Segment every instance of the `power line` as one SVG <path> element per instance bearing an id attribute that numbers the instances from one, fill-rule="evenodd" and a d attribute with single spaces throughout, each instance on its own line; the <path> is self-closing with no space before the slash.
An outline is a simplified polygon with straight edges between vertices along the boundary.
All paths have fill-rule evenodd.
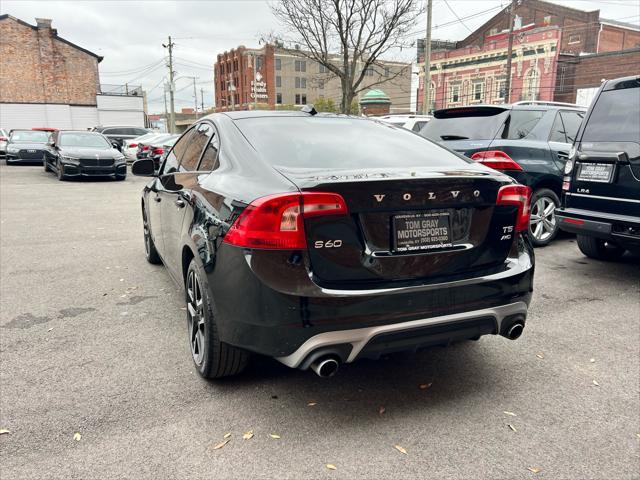
<path id="1" fill-rule="evenodd" d="M 458 15 L 451 7 L 447 0 L 444 0 L 444 2 L 447 7 L 454 15 L 458 20 L 470 33 L 473 32 L 463 21 Z"/>

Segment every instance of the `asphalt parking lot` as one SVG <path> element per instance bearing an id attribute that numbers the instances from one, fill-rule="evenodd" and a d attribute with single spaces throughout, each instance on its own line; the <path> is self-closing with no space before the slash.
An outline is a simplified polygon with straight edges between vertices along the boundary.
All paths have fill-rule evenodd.
<path id="1" fill-rule="evenodd" d="M 65 478 L 354 478 L 609 479 L 638 478 L 640 470 L 640 259 L 628 256 L 618 263 L 602 263 L 584 258 L 568 236 L 537 252 L 536 290 L 524 336 L 514 342 L 495 336 L 411 355 L 395 355 L 379 361 L 363 361 L 343 367 L 335 378 L 321 379 L 310 372 L 292 371 L 272 360 L 257 357 L 243 376 L 211 384 L 199 378 L 191 364 L 182 297 L 163 268 L 144 261 L 139 193 L 146 180 L 129 176 L 126 181 L 61 182 L 38 167 L 0 165 L 1 314 L 0 323 L 0 428 L 11 432 L 0 435 L 0 476 L 4 479 Z M 229 443 L 214 449 L 230 431 Z M 251 431 L 254 437 L 244 440 L 243 433 Z"/>

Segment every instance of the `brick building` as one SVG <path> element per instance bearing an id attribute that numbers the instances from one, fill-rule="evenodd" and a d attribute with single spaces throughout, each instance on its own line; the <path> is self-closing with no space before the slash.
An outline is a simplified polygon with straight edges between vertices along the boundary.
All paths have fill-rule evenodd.
<path id="1" fill-rule="evenodd" d="M 637 26 L 613 20 L 601 19 L 599 9 L 589 12 L 539 0 L 520 0 L 515 12 L 521 26 L 531 25 L 535 27 L 558 26 L 564 31 L 559 49 L 561 53 L 598 53 L 623 50 L 640 46 L 640 32 Z M 480 47 L 486 44 L 492 36 L 509 29 L 509 7 L 506 7 L 465 38 L 456 44 L 457 48 L 474 45 Z"/>
<path id="2" fill-rule="evenodd" d="M 486 38 L 487 42 L 483 48 L 472 45 L 452 50 L 444 50 L 433 52 L 431 58 L 431 91 L 432 109 L 478 104 L 503 103 L 505 99 L 506 62 L 508 42 L 505 34 L 498 34 Z M 512 67 L 511 90 L 511 100 L 553 100 L 553 91 L 555 86 L 558 51 L 561 39 L 561 30 L 556 27 L 533 28 L 529 26 L 516 31 L 519 39 L 514 45 Z M 423 95 L 422 90 L 422 76 L 418 91 L 418 109 L 422 108 Z"/>
<path id="3" fill-rule="evenodd" d="M 640 48 L 640 28 L 636 25 L 600 18 L 599 10 L 588 12 L 539 0 L 520 0 L 515 11 L 516 16 L 512 57 L 511 100 L 577 101 L 579 89 L 599 85 L 601 79 L 629 75 L 638 71 L 638 64 L 633 64 L 633 57 L 620 52 Z M 432 91 L 432 109 L 477 103 L 504 103 L 505 95 L 501 90 L 504 86 L 510 12 L 507 6 L 460 42 L 433 42 L 431 59 Z M 417 94 L 419 110 L 423 99 L 423 78 L 421 76 Z M 423 62 L 424 48 L 424 43 L 418 47 L 419 62 Z M 600 78 L 596 84 L 587 76 L 599 71 Z"/>
<path id="4" fill-rule="evenodd" d="M 241 46 L 218 55 L 214 68 L 215 93 L 217 110 L 222 111 L 234 109 L 276 108 L 280 105 L 292 105 L 297 106 L 314 103 L 319 99 L 332 100 L 337 106 L 341 102 L 341 90 L 340 81 L 323 66 L 293 51 L 271 45 L 266 45 L 258 50 Z M 411 86 L 411 65 L 407 63 L 383 61 L 378 65 L 367 70 L 363 86 L 381 84 L 391 101 L 390 110 L 394 112 L 407 112 L 410 108 Z M 254 79 L 254 64 L 256 67 Z"/>
<path id="5" fill-rule="evenodd" d="M 0 20 L 0 82 L 3 86 L 0 90 L 0 103 L 37 103 L 83 105 L 96 105 L 96 96 L 99 90 L 99 76 L 98 65 L 102 57 L 68 41 L 58 35 L 56 29 L 52 28 L 52 21 L 48 19 L 36 19 L 38 25 L 34 26 L 8 15 L 1 15 Z"/>
<path id="6" fill-rule="evenodd" d="M 37 18 L 35 26 L 9 15 L 0 15 L 0 126 L 7 129 L 16 128 L 51 127 L 66 129 L 77 128 L 84 129 L 98 125 L 120 124 L 124 125 L 145 126 L 145 108 L 144 93 L 140 87 L 100 84 L 99 67 L 102 57 L 59 36 L 50 19 Z"/>

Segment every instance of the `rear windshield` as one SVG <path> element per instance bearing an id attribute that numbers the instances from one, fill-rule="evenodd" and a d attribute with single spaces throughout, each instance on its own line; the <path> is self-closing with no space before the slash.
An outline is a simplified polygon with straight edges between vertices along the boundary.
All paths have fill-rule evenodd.
<path id="1" fill-rule="evenodd" d="M 112 147 L 101 134 L 93 133 L 79 133 L 64 133 L 60 135 L 59 144 L 63 147 L 75 147 L 98 148 L 102 148 L 104 149 Z"/>
<path id="2" fill-rule="evenodd" d="M 493 139 L 501 128 L 505 120 L 509 116 L 509 111 L 505 110 L 493 115 L 483 115 L 457 116 L 450 118 L 432 118 L 419 133 L 427 138 L 437 142 L 451 140 L 489 140 Z"/>
<path id="3" fill-rule="evenodd" d="M 640 143 L 640 88 L 627 88 L 625 89 L 603 91 L 599 97 L 586 124 L 582 138 L 582 142 L 633 142 Z"/>
<path id="4" fill-rule="evenodd" d="M 22 142 L 26 143 L 30 142 L 37 143 L 46 143 L 49 137 L 50 133 L 42 131 L 15 131 L 11 133 L 10 140 L 12 142 Z"/>
<path id="5" fill-rule="evenodd" d="M 273 165 L 296 168 L 342 169 L 435 166 L 458 164 L 463 161 L 456 155 L 424 139 L 408 130 L 396 128 L 383 123 L 364 119 L 314 116 L 316 117 L 260 117 L 235 120 L 238 126 L 250 142 L 263 157 Z"/>

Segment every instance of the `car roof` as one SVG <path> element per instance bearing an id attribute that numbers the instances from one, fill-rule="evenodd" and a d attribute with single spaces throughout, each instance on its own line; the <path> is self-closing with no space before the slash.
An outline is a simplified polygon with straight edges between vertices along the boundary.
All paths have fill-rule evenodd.
<path id="1" fill-rule="evenodd" d="M 614 79 L 607 81 L 604 87 L 604 90 L 610 90 L 628 88 L 636 88 L 640 87 L 640 76 L 634 75 L 635 76 L 630 76 Z"/>

